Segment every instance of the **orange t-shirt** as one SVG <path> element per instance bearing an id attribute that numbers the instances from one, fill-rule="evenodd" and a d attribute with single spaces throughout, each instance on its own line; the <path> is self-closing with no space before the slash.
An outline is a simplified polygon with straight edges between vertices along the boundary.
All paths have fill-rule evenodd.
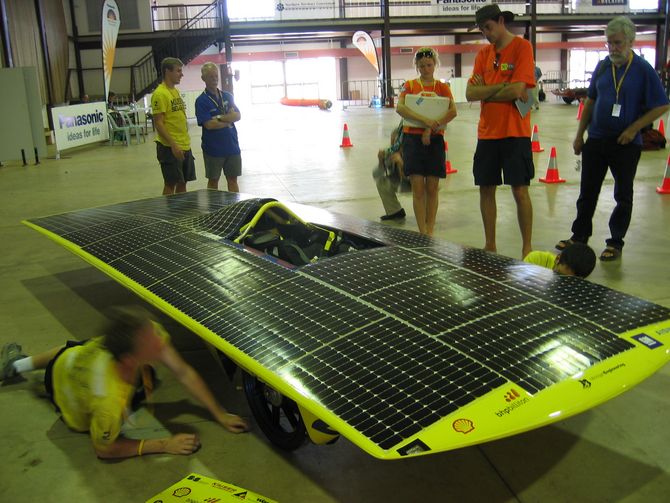
<path id="1" fill-rule="evenodd" d="M 419 94 L 427 96 L 435 96 L 448 97 L 453 103 L 453 97 L 449 85 L 440 81 L 435 79 L 433 84 L 429 86 L 422 85 L 419 79 L 413 79 L 405 82 L 402 87 L 400 97 L 403 97 L 408 94 Z M 404 126 L 402 131 L 406 134 L 422 134 L 425 128 L 420 128 Z M 443 134 L 443 130 L 436 134 Z"/>
<path id="2" fill-rule="evenodd" d="M 516 36 L 506 47 L 499 52 L 498 69 L 493 68 L 496 57 L 496 50 L 494 45 L 490 44 L 480 50 L 475 59 L 473 74 L 483 75 L 485 85 L 491 85 L 506 82 L 511 83 L 522 82 L 526 84 L 528 88 L 533 88 L 536 84 L 534 76 L 535 63 L 533 57 L 531 44 L 526 40 Z M 521 117 L 513 101 L 507 102 L 492 102 L 482 101 L 478 131 L 478 139 L 500 139 L 510 137 L 531 137 L 530 118 L 530 113 L 527 113 L 525 119 Z"/>

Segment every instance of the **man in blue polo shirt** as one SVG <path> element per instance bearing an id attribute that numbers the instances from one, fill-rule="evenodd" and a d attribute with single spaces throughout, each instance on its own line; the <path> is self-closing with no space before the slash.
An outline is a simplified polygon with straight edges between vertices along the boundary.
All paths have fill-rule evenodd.
<path id="1" fill-rule="evenodd" d="M 202 127 L 202 149 L 208 183 L 208 188 L 217 189 L 222 170 L 227 180 L 227 190 L 231 192 L 239 192 L 237 177 L 241 175 L 241 154 L 235 122 L 240 120 L 241 114 L 235 104 L 232 93 L 218 90 L 219 70 L 215 63 L 205 63 L 201 69 L 201 77 L 207 87 L 195 102 L 196 115 L 198 125 Z"/>
<path id="2" fill-rule="evenodd" d="M 609 167 L 615 181 L 614 190 L 615 207 L 609 220 L 610 236 L 606 241 L 606 247 L 600 255 L 601 261 L 611 261 L 620 258 L 624 242 L 624 238 L 630 224 L 633 204 L 633 184 L 641 151 L 642 140 L 639 131 L 666 113 L 670 106 L 659 78 L 654 69 L 642 58 L 631 51 L 635 37 L 635 26 L 628 17 L 620 16 L 609 22 L 605 31 L 609 56 L 600 62 L 593 73 L 573 147 L 576 155 L 582 155 L 582 165 L 580 193 L 577 203 L 577 217 L 572 224 L 572 238 L 560 241 L 555 247 L 562 250 L 573 242 L 586 243 L 592 234 L 592 221 L 603 181 Z M 584 143 L 583 136 L 588 126 L 588 139 Z"/>

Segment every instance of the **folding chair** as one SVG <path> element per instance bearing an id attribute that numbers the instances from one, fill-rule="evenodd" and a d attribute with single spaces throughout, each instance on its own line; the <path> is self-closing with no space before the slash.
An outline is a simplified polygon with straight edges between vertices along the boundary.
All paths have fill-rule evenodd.
<path id="1" fill-rule="evenodd" d="M 123 121 L 125 127 L 127 127 L 131 133 L 135 132 L 137 142 L 139 145 L 140 141 L 140 134 L 146 143 L 145 131 L 143 126 L 132 121 L 128 113 L 124 111 L 118 111 Z"/>
<path id="2" fill-rule="evenodd" d="M 125 141 L 127 146 L 131 145 L 130 144 L 130 129 L 126 126 L 122 124 L 124 124 L 123 120 L 117 112 L 108 112 L 107 117 L 109 129 L 111 146 L 113 146 L 116 141 Z M 116 133 L 118 133 L 122 139 L 117 139 Z M 121 119 L 117 121 L 117 117 Z"/>

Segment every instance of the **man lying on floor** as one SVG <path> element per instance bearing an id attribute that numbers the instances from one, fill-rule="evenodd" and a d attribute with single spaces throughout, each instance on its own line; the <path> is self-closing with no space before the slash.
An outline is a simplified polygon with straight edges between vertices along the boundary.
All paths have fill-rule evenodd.
<path id="1" fill-rule="evenodd" d="M 248 431 L 248 425 L 243 419 L 226 411 L 217 401 L 201 377 L 179 354 L 170 343 L 167 332 L 141 307 L 118 307 L 110 310 L 110 320 L 101 336 L 83 342 L 69 341 L 65 347 L 58 347 L 33 357 L 22 355 L 20 346 L 15 343 L 4 344 L 0 356 L 0 382 L 21 373 L 46 368 L 44 379 L 46 390 L 67 425 L 75 431 L 89 432 L 96 454 L 101 458 L 123 458 L 152 453 L 191 454 L 201 446 L 197 434 L 179 433 L 167 438 L 134 440 L 120 436 L 121 427 L 125 419 L 138 382 L 142 381 L 141 373 L 151 365 L 159 362 L 165 365 L 188 391 L 205 406 L 223 427 L 234 433 Z"/>

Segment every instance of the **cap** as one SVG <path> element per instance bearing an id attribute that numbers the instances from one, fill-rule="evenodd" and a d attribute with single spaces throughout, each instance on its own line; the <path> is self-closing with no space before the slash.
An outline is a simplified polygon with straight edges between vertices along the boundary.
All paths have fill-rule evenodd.
<path id="1" fill-rule="evenodd" d="M 475 15 L 476 25 L 468 29 L 469 32 L 478 29 L 480 25 L 491 19 L 497 19 L 502 15 L 506 23 L 513 21 L 515 15 L 510 11 L 501 11 L 499 5 L 494 3 L 486 5 L 477 10 Z"/>

